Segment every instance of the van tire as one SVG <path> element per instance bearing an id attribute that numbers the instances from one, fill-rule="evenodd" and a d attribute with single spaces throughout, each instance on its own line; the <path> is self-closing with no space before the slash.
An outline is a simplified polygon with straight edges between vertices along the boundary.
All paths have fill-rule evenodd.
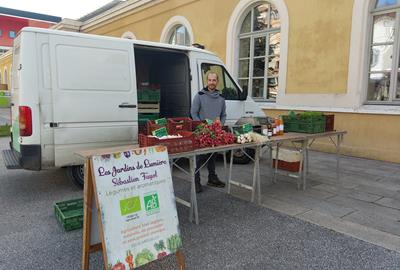
<path id="1" fill-rule="evenodd" d="M 83 188 L 84 184 L 84 166 L 82 165 L 77 165 L 75 166 L 68 166 L 67 169 L 67 174 L 70 180 L 76 185 L 80 188 Z"/>
<path id="2" fill-rule="evenodd" d="M 233 162 L 236 164 L 247 164 L 252 160 L 240 150 L 235 150 L 233 154 Z M 245 150 L 247 154 L 253 158 L 254 158 L 255 153 L 254 149 L 252 149 L 246 148 Z"/>

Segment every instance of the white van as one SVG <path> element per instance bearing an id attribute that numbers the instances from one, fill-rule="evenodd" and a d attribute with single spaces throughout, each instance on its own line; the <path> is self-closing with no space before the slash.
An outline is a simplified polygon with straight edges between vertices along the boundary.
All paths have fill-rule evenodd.
<path id="1" fill-rule="evenodd" d="M 190 115 L 191 102 L 195 95 L 204 86 L 206 72 L 210 70 L 216 71 L 220 76 L 220 88 L 227 104 L 227 125 L 233 124 L 243 116 L 265 116 L 254 101 L 237 84 L 226 70 L 222 61 L 213 53 L 193 47 L 188 47 L 142 41 L 108 37 L 37 28 L 24 28 L 15 39 L 13 51 L 12 110 L 12 134 L 11 149 L 2 151 L 7 168 L 22 168 L 30 170 L 39 170 L 51 167 L 68 167 L 71 176 L 79 183 L 83 184 L 82 161 L 73 153 L 83 149 L 138 143 L 138 121 L 137 92 L 138 86 L 144 83 L 155 83 L 161 86 L 160 117 L 186 117 Z"/>

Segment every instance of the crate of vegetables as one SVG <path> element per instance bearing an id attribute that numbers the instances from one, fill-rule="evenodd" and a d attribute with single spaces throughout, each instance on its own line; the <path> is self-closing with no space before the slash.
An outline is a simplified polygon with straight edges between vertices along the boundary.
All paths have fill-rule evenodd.
<path id="1" fill-rule="evenodd" d="M 167 147 L 168 153 L 172 154 L 173 153 L 177 153 L 191 151 L 197 148 L 197 143 L 192 132 L 187 131 L 183 131 L 175 135 L 169 135 L 164 138 L 163 137 L 159 138 L 155 136 L 149 135 L 139 134 L 139 143 L 140 147 L 147 147 L 157 145 L 162 145 Z"/>
<path id="2" fill-rule="evenodd" d="M 83 200 L 82 198 L 76 199 L 55 203 L 54 206 L 55 215 L 57 219 L 63 228 L 67 231 L 69 231 L 82 228 L 83 224 Z"/>
<path id="3" fill-rule="evenodd" d="M 325 131 L 325 117 L 322 113 L 316 112 L 304 112 L 299 114 L 293 115 L 286 115 L 282 116 L 284 124 L 284 128 L 285 132 L 313 133 L 320 133 Z"/>
<path id="4" fill-rule="evenodd" d="M 151 135 L 153 131 L 159 129 L 163 127 L 166 127 L 167 129 L 168 124 L 167 120 L 164 118 L 160 118 L 162 119 L 156 119 L 147 121 L 146 128 L 146 134 Z"/>
<path id="5" fill-rule="evenodd" d="M 202 125 L 206 125 L 206 121 L 192 120 L 192 131 L 197 131 L 195 130 L 201 128 Z"/>
<path id="6" fill-rule="evenodd" d="M 176 134 L 181 131 L 192 131 L 192 124 L 193 120 L 189 118 L 182 117 L 180 118 L 168 118 L 167 120 L 168 122 L 167 126 L 168 132 L 170 134 Z"/>

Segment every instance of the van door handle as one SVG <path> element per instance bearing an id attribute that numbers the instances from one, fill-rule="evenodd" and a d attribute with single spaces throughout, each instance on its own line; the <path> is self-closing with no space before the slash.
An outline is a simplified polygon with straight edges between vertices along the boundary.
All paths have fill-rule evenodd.
<path id="1" fill-rule="evenodd" d="M 120 104 L 118 107 L 121 108 L 136 108 L 137 106 L 137 105 L 125 103 Z"/>

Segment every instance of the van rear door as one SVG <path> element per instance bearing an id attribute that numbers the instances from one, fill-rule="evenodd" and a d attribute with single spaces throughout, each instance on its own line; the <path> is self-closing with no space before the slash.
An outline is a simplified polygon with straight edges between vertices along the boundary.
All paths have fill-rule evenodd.
<path id="1" fill-rule="evenodd" d="M 116 41 L 101 38 L 51 35 L 49 40 L 51 69 L 54 75 L 52 79 L 53 121 L 49 124 L 54 131 L 55 165 L 60 166 L 73 165 L 83 163 L 72 153 L 84 149 L 136 143 L 137 141 L 137 97 L 133 45 L 126 40 Z"/>

